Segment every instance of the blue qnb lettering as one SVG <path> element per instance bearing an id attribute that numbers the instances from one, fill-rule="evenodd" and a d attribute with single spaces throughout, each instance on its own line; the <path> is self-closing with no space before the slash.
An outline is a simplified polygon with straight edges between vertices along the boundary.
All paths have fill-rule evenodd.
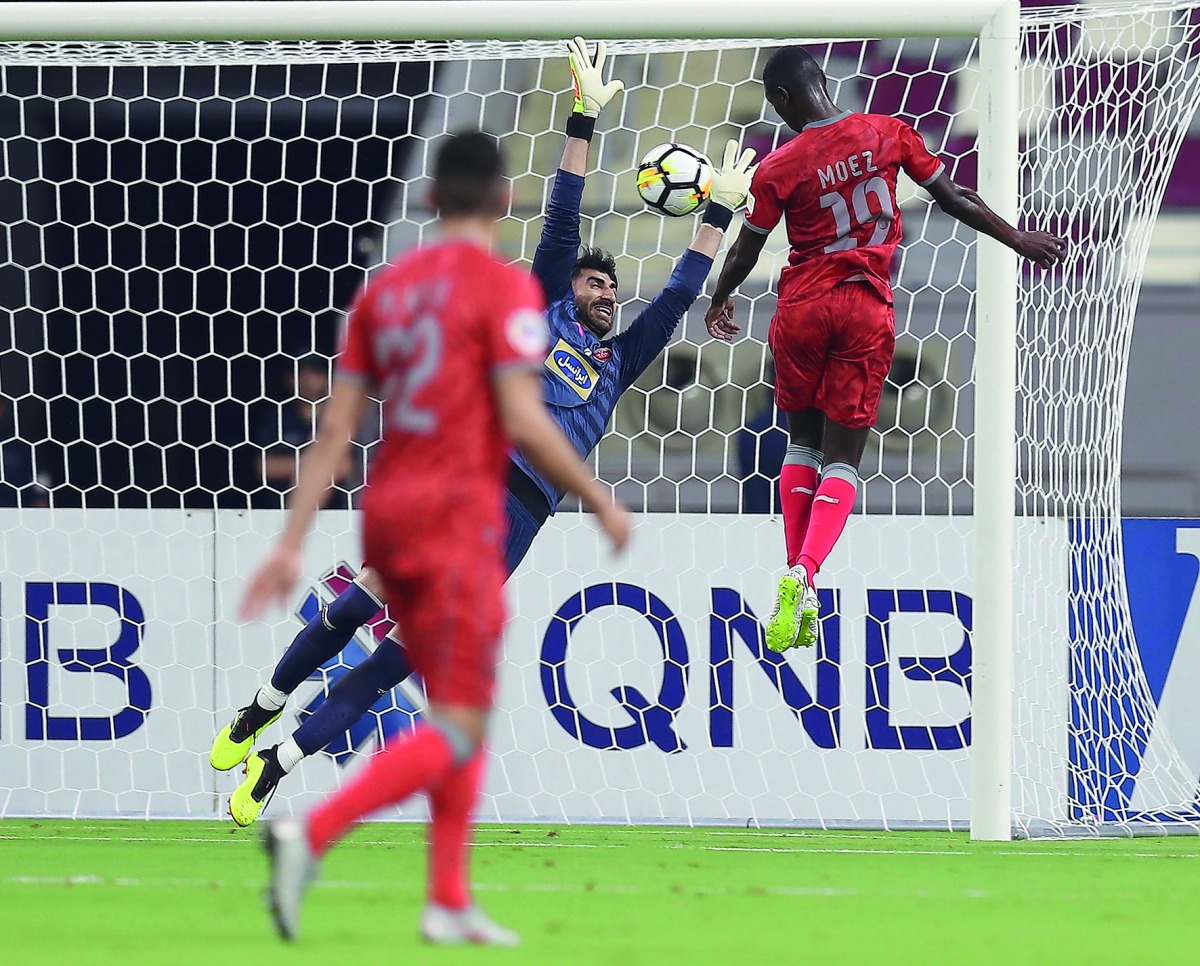
<path id="1" fill-rule="evenodd" d="M 685 700 L 688 668 L 687 644 L 677 618 L 663 601 L 645 589 L 627 583 L 604 583 L 590 586 L 564 603 L 552 618 L 541 647 L 541 680 L 544 696 L 552 715 L 565 732 L 588 746 L 602 750 L 636 748 L 651 743 L 667 754 L 684 750 L 687 746 L 675 731 L 675 717 Z M 613 728 L 594 723 L 581 712 L 569 689 L 566 674 L 567 654 L 571 634 L 585 615 L 609 605 L 629 608 L 647 620 L 653 628 L 662 648 L 663 678 L 656 700 L 651 701 L 637 688 L 626 686 L 614 687 L 610 692 L 632 719 L 629 724 Z"/>
<path id="2" fill-rule="evenodd" d="M 733 637 L 740 638 L 772 685 L 781 696 L 815 745 L 821 749 L 838 748 L 840 737 L 840 621 L 837 596 L 832 590 L 820 590 L 822 633 L 817 649 L 815 696 L 804 686 L 783 656 L 766 648 L 763 626 L 738 592 L 728 588 L 713 588 L 710 621 L 710 692 L 709 733 L 713 747 L 734 747 L 734 680 Z"/>
<path id="3" fill-rule="evenodd" d="M 322 751 L 343 767 L 353 762 L 356 753 L 374 741 L 379 748 L 400 733 L 414 729 L 420 715 L 398 688 L 385 692 L 348 730 L 330 742 Z M 324 686 L 309 703 L 297 712 L 298 723 L 302 723 L 325 703 L 330 689 L 346 674 L 367 658 L 367 652 L 353 636 L 344 649 L 324 663 L 309 679 L 322 682 Z M 306 625 L 319 612 L 320 602 L 316 592 L 308 592 L 296 613 Z"/>
<path id="4" fill-rule="evenodd" d="M 866 635 L 866 707 L 865 718 L 868 747 L 882 749 L 927 750 L 953 750 L 969 747 L 972 724 L 969 716 L 958 724 L 935 726 L 892 724 L 890 705 L 889 628 L 891 616 L 896 613 L 941 613 L 954 615 L 964 628 L 962 646 L 948 657 L 902 657 L 897 662 L 898 671 L 910 680 L 952 682 L 971 692 L 971 656 L 972 602 L 966 595 L 946 590 L 869 590 Z"/>
<path id="5" fill-rule="evenodd" d="M 111 740 L 127 736 L 142 726 L 151 707 L 152 693 L 150 682 L 145 672 L 129 660 L 142 641 L 145 624 L 143 609 L 134 595 L 114 584 L 74 582 L 31 582 L 26 585 L 26 657 L 28 698 L 26 704 L 26 737 L 31 740 Z M 51 715 L 49 704 L 49 669 L 51 643 L 48 639 L 50 607 L 87 606 L 106 606 L 119 614 L 120 628 L 116 641 L 104 648 L 56 648 L 55 657 L 68 672 L 107 674 L 120 680 L 127 690 L 126 706 L 110 717 Z"/>

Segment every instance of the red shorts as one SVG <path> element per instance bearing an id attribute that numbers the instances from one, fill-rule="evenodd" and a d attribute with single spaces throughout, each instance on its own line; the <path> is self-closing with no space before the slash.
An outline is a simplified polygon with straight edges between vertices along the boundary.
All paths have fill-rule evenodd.
<path id="1" fill-rule="evenodd" d="M 843 281 L 818 300 L 779 306 L 769 328 L 768 343 L 775 358 L 776 374 L 775 396 L 778 407 L 787 413 L 816 408 L 837 423 L 854 429 L 875 425 L 884 381 L 891 367 L 895 343 L 893 307 L 869 284 Z"/>
<path id="2" fill-rule="evenodd" d="M 447 542 L 406 541 L 394 532 L 369 527 L 370 519 L 364 521 L 365 563 L 379 573 L 384 587 L 386 603 L 413 666 L 422 679 L 428 701 L 488 710 L 493 704 L 500 637 L 505 620 L 504 567 L 498 555 L 479 546 L 479 554 L 463 553 L 461 547 L 447 554 Z"/>

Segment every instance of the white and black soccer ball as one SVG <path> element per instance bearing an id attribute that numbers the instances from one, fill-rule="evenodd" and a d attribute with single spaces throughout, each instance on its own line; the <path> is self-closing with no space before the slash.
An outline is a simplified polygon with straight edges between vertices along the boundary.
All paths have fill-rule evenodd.
<path id="1" fill-rule="evenodd" d="M 647 206 L 665 215 L 682 216 L 692 213 L 710 196 L 713 173 L 712 164 L 704 154 L 689 146 L 669 141 L 655 147 L 645 154 L 638 168 L 637 191 Z"/>

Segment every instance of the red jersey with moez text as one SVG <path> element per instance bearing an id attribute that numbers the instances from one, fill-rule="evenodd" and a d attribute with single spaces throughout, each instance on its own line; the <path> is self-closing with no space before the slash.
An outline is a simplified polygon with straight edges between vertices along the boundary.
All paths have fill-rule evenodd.
<path id="1" fill-rule="evenodd" d="M 367 284 L 349 313 L 337 375 L 365 380 L 382 399 L 383 439 L 369 471 L 365 526 L 374 518 L 407 528 L 395 536 L 401 544 L 416 531 L 437 531 L 453 549 L 452 535 L 487 529 L 489 537 L 501 534 L 509 443 L 503 431 L 492 385 L 494 374 L 514 365 L 539 371 L 549 348 L 542 290 L 527 273 L 504 265 L 483 249 L 466 241 L 449 241 L 416 250 L 381 271 Z"/>
<path id="2" fill-rule="evenodd" d="M 845 113 L 808 125 L 791 141 L 769 154 L 755 171 L 747 204 L 746 226 L 761 233 L 769 233 L 783 216 L 791 248 L 788 266 L 781 272 L 778 295 L 780 304 L 820 298 L 838 283 L 860 275 L 891 303 L 890 265 L 903 233 L 896 192 L 898 172 L 902 169 L 917 183 L 926 187 L 944 172 L 944 164 L 927 149 L 921 136 L 906 123 L 888 116 Z"/>

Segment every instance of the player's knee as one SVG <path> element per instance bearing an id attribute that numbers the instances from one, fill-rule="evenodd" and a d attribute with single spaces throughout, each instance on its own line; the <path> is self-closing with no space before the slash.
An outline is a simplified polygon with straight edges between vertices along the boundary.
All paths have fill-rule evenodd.
<path id="1" fill-rule="evenodd" d="M 822 449 L 824 454 L 826 467 L 834 463 L 845 464 L 856 469 L 860 464 L 870 430 L 870 427 L 846 427 L 831 420 L 826 425 Z"/>
<path id="2" fill-rule="evenodd" d="M 365 566 L 358 574 L 355 579 L 356 582 L 378 600 L 383 600 L 384 590 L 383 582 L 378 573 L 371 568 Z"/>
<path id="3" fill-rule="evenodd" d="M 411 662 L 405 650 L 398 639 L 389 635 L 382 640 L 374 651 L 358 666 L 362 668 L 368 668 L 372 678 L 380 688 L 392 688 L 411 675 L 413 670 Z"/>
<path id="4" fill-rule="evenodd" d="M 450 746 L 457 764 L 464 763 L 471 758 L 482 744 L 486 733 L 488 714 L 487 710 L 460 706 L 439 706 L 431 709 L 425 718 L 428 725 L 440 732 Z"/>

